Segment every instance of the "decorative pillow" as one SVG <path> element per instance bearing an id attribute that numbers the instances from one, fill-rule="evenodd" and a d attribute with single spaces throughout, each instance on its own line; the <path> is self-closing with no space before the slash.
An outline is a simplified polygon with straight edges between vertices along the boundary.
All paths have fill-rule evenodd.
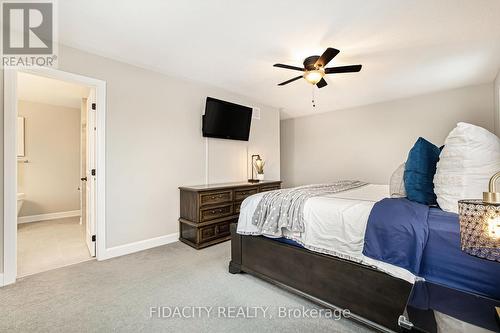
<path id="1" fill-rule="evenodd" d="M 436 205 L 436 195 L 434 192 L 434 187 L 433 180 L 436 170 L 436 165 L 439 159 L 440 151 L 438 147 L 421 137 L 420 137 L 410 151 L 405 165 L 404 178 L 405 187 L 408 199 L 426 205 Z"/>
<path id="2" fill-rule="evenodd" d="M 390 179 L 390 194 L 391 198 L 399 198 L 406 197 L 406 192 L 404 183 L 404 179 L 405 163 L 403 163 L 395 170 Z"/>
<path id="3" fill-rule="evenodd" d="M 458 213 L 458 201 L 464 199 L 482 199 L 482 192 L 487 191 L 489 179 L 495 173 L 500 170 L 500 138 L 483 128 L 466 123 L 459 123 L 449 134 L 445 142 L 445 146 L 442 151 L 434 179 L 435 189 L 437 196 L 437 201 L 442 210 Z"/>

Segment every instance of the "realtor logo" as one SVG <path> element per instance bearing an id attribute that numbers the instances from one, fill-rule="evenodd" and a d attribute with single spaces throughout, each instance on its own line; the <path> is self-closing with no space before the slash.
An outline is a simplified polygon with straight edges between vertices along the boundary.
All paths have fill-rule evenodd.
<path id="1" fill-rule="evenodd" d="M 9 1 L 4 1 L 2 4 L 2 64 L 5 66 L 54 66 L 54 63 L 57 58 L 55 52 L 57 45 L 55 36 L 54 1 L 19 2 Z"/>

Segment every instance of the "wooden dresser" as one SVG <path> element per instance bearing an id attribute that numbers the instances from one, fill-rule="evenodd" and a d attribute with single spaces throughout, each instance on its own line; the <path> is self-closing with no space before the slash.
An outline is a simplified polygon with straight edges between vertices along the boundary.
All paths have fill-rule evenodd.
<path id="1" fill-rule="evenodd" d="M 179 240 L 197 249 L 199 249 L 231 239 L 230 232 L 230 223 L 237 223 L 240 209 L 241 202 L 248 196 L 261 192 L 279 189 L 281 188 L 281 181 L 262 181 L 258 183 L 248 183 L 248 182 L 179 187 L 180 193 L 180 216 L 179 220 L 180 228 L 180 235 Z"/>

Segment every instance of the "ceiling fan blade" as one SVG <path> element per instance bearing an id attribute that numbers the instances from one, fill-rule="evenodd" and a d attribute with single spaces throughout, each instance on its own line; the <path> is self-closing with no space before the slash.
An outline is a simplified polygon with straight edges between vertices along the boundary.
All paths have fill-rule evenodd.
<path id="1" fill-rule="evenodd" d="M 315 65 L 315 67 L 325 67 L 340 51 L 336 49 L 328 47 L 316 62 Z"/>
<path id="2" fill-rule="evenodd" d="M 315 85 L 319 88 L 325 87 L 327 84 L 326 80 L 323 78 Z"/>
<path id="3" fill-rule="evenodd" d="M 358 72 L 361 70 L 362 66 L 363 65 L 349 65 L 347 66 L 343 66 L 327 68 L 325 70 L 325 74 L 344 73 L 354 72 Z"/>
<path id="4" fill-rule="evenodd" d="M 272 66 L 276 67 L 288 69 L 301 71 L 305 71 L 305 69 L 300 67 L 293 66 L 282 64 L 277 63 Z"/>
<path id="5" fill-rule="evenodd" d="M 302 75 L 291 79 L 278 84 L 278 86 L 282 86 L 292 82 L 299 79 L 303 77 Z"/>

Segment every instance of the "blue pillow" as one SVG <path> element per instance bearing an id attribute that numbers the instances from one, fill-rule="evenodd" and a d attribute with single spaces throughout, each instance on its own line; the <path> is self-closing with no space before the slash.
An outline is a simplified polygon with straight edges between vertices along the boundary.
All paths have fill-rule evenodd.
<path id="1" fill-rule="evenodd" d="M 407 162 L 406 160 L 404 175 L 404 183 L 407 194 L 407 198 L 412 201 L 427 205 L 435 205 L 437 204 L 433 181 L 434 176 L 436 172 L 436 165 L 439 160 L 440 150 L 438 147 L 421 137 L 420 137 L 409 152 Z"/>

